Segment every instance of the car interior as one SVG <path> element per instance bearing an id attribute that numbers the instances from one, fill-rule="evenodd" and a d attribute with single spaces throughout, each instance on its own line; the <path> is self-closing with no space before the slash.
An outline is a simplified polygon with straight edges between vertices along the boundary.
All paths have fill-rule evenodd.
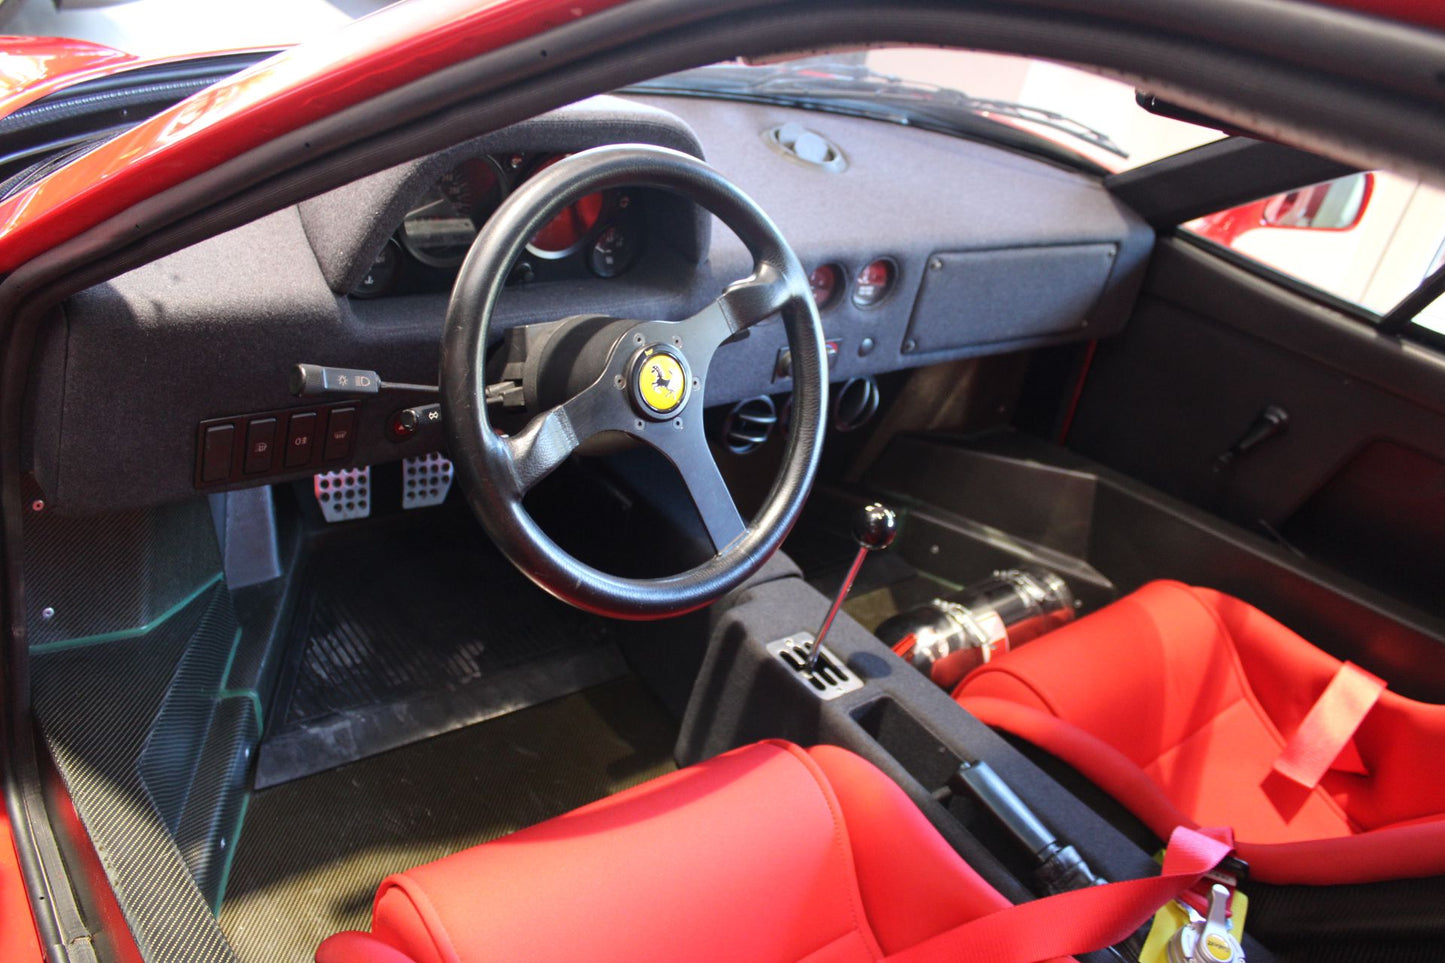
<path id="1" fill-rule="evenodd" d="M 1445 797 L 1435 775 L 1444 741 L 1445 359 L 1432 335 L 1349 306 L 1178 227 L 1189 220 L 1359 168 L 1198 117 L 1217 140 L 1114 173 L 1019 122 L 954 133 L 809 102 L 788 86 L 708 93 L 644 77 L 496 125 L 486 113 L 333 169 L 255 217 L 234 209 L 85 276 L 36 323 L 18 440 L 20 631 L 43 810 L 95 959 L 305 961 L 340 933 L 326 960 L 430 959 L 381 929 L 389 875 L 483 851 L 478 917 L 518 916 L 556 887 L 611 896 L 578 862 L 536 892 L 495 842 L 607 799 L 633 800 L 659 777 L 729 780 L 764 740 L 801 745 L 835 783 L 858 756 L 886 779 L 897 846 L 930 832 L 1008 903 L 1151 874 L 1174 825 L 1234 827 L 1229 886 L 1249 898 L 1232 931 L 1241 960 L 1435 960 L 1445 926 Z M 8 190 L 53 160 L 43 139 L 3 162 Z M 260 53 L 192 63 L 199 87 L 262 59 Z M 1330 711 L 1338 724 L 1313 758 L 1290 737 Z M 130 79 L 141 114 L 172 104 L 142 68 Z M 1084 960 L 1140 960 L 1146 926 Z M 753 804 L 786 811 L 794 788 L 760 786 Z M 771 905 L 790 884 L 782 868 L 751 897 Z M 554 958 L 490 935 L 499 958 Z M 696 817 L 726 847 L 730 811 Z M 1405 308 L 1433 301 L 1445 282 L 1434 272 Z M 367 932 L 410 956 L 367 955 Z M 109 116 L 75 114 L 66 122 L 108 131 Z M 898 875 L 927 887 L 923 857 Z M 619 859 L 665 846 L 641 835 Z M 592 925 L 578 909 L 558 929 Z"/>

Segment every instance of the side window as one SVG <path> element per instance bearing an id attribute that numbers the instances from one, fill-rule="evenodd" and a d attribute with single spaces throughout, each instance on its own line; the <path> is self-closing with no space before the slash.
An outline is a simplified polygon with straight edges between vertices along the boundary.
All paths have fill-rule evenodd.
<path id="1" fill-rule="evenodd" d="M 1445 190 L 1383 171 L 1354 174 L 1276 195 L 1193 220 L 1181 226 L 1187 231 L 1377 315 L 1385 315 L 1445 261 Z M 1424 309 L 1415 323 L 1445 334 L 1445 305 L 1444 301 Z"/>

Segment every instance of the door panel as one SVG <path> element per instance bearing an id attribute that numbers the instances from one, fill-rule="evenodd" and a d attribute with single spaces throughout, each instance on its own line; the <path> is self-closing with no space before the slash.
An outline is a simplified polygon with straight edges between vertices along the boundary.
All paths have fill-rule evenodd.
<path id="1" fill-rule="evenodd" d="M 1072 449 L 1252 529 L 1281 537 L 1303 553 L 1432 614 L 1445 615 L 1445 593 L 1437 589 L 1445 567 L 1445 401 L 1445 358 L 1419 346 L 1377 333 L 1364 323 L 1306 298 L 1180 238 L 1161 241 L 1135 313 L 1123 335 L 1100 344 L 1067 442 Z M 1286 430 L 1224 466 L 1218 461 L 1271 404 L 1289 414 Z"/>

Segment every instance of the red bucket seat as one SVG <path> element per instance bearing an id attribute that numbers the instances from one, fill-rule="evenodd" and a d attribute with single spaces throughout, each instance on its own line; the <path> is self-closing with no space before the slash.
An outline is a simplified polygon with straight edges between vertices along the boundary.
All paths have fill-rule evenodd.
<path id="1" fill-rule="evenodd" d="M 1233 827 L 1240 852 L 1261 882 L 1327 885 L 1445 874 L 1445 809 L 1445 707 L 1421 703 L 1381 689 L 1379 680 L 1326 654 L 1252 606 L 1216 591 L 1160 580 L 971 672 L 953 693 L 981 721 L 1031 742 L 1066 762 L 1134 813 L 1163 839 L 1177 826 L 1222 825 Z"/>
<path id="2" fill-rule="evenodd" d="M 889 959 L 899 963 L 982 960 L 1011 963 L 1101 947 L 1120 941 L 1227 853 L 1228 845 L 1201 834 L 1188 834 L 1172 845 L 1161 876 L 1075 891 L 1014 907 L 956 855 L 902 791 L 868 762 L 840 748 L 763 742 L 711 759 L 522 831 L 384 880 L 374 901 L 372 931 L 333 935 L 317 950 L 317 963 L 473 963 L 477 961 L 722 961 L 837 963 Z"/>

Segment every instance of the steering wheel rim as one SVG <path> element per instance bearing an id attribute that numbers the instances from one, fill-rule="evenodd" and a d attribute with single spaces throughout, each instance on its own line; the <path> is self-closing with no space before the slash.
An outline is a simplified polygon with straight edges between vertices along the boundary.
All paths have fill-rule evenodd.
<path id="1" fill-rule="evenodd" d="M 625 619 L 652 619 L 679 615 L 710 603 L 757 571 L 777 549 L 799 514 L 815 475 L 823 443 L 827 387 L 823 332 L 804 269 L 766 213 L 720 173 L 691 155 L 655 146 L 621 145 L 596 148 L 569 156 L 539 172 L 515 191 L 482 228 L 460 269 L 445 321 L 440 377 L 441 401 L 450 449 L 471 508 L 496 545 L 530 580 L 560 599 L 590 612 Z M 733 283 L 704 309 L 681 321 L 631 321 L 613 344 L 601 376 L 570 400 L 538 414 L 515 436 L 499 436 L 490 425 L 485 402 L 485 357 L 493 313 L 510 268 L 532 237 L 561 210 L 588 194 L 622 186 L 659 188 L 692 200 L 718 217 L 744 242 L 754 260 L 752 275 Z M 564 551 L 535 523 L 522 505 L 524 495 L 592 434 L 620 430 L 657 448 L 678 468 L 715 545 L 712 558 L 685 572 L 657 579 L 623 578 L 594 569 Z M 702 414 L 709 363 L 717 347 L 774 314 L 780 314 L 792 356 L 793 415 L 782 467 L 764 504 L 750 522 L 742 521 L 706 444 Z M 666 405 L 676 369 L 661 354 L 680 360 L 683 377 L 674 408 L 656 411 L 639 392 L 647 364 Z"/>

